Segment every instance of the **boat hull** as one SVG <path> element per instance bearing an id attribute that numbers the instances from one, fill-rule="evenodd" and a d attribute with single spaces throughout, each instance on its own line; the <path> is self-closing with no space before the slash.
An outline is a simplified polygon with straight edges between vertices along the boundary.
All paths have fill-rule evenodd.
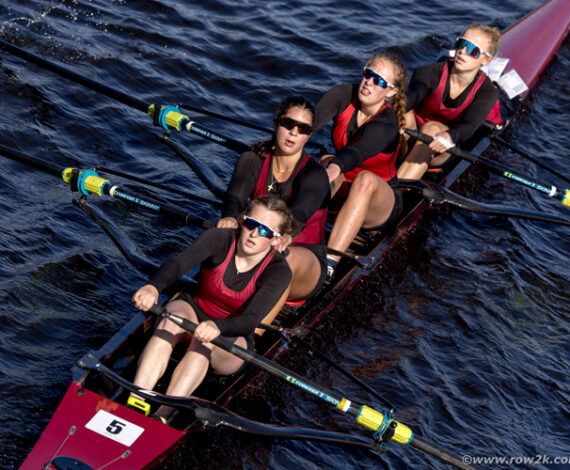
<path id="1" fill-rule="evenodd" d="M 55 413 L 56 419 L 52 419 L 31 453 L 22 464 L 21 470 L 36 470 L 40 468 L 56 469 L 55 465 L 45 467 L 49 462 L 58 457 L 72 458 L 76 461 L 73 468 L 81 468 L 140 469 L 150 465 L 182 439 L 185 433 L 148 418 L 137 412 L 84 388 L 73 381 Z M 88 467 L 80 467 L 79 461 Z"/>
<path id="2" fill-rule="evenodd" d="M 114 395 L 105 393 L 95 385 L 98 379 L 88 372 L 75 368 L 73 382 L 51 421 L 21 468 L 25 470 L 41 468 L 54 456 L 72 457 L 94 468 L 107 464 L 106 469 L 145 468 L 155 463 L 184 437 L 188 428 L 180 430 L 156 422 L 105 397 Z M 504 31 L 499 55 L 511 59 L 507 70 L 515 68 L 529 88 L 534 84 L 566 36 L 570 22 L 570 3 L 566 0 L 551 0 Z M 335 305 L 357 281 L 371 271 L 354 265 L 326 292 L 320 294 L 307 305 L 281 316 L 282 325 L 295 329 L 299 336 L 305 336 L 312 326 Z M 94 355 L 109 367 L 128 356 L 134 357 L 130 368 L 136 367 L 136 352 L 145 344 L 152 331 L 152 321 L 139 314 Z M 366 255 L 375 259 L 376 267 L 391 248 L 398 243 L 419 220 L 428 208 L 427 203 L 409 193 L 406 197 L 406 215 L 394 230 L 385 237 L 375 240 L 366 250 Z M 233 379 L 209 398 L 224 406 L 258 376 L 258 371 L 247 368 L 245 374 Z M 118 442 L 107 434 L 113 431 L 113 418 L 137 431 L 143 430 L 130 445 Z M 286 351 L 287 345 L 282 341 L 263 337 L 261 348 L 267 358 L 274 360 Z M 462 160 L 446 175 L 436 177 L 440 184 L 451 186 L 470 165 Z M 102 422 L 112 429 L 106 432 L 99 427 L 95 432 L 89 424 L 101 411 L 105 412 Z M 475 147 L 475 152 L 481 152 L 488 144 L 488 139 L 482 139 Z M 69 437 L 71 427 L 76 426 L 75 433 Z M 128 456 L 121 457 L 129 450 Z"/>

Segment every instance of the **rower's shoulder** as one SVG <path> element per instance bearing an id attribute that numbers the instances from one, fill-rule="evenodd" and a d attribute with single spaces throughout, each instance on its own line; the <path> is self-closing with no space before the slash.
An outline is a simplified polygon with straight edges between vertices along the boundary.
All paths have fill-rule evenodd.
<path id="1" fill-rule="evenodd" d="M 444 67 L 448 61 L 439 61 L 432 63 L 423 65 L 416 68 L 413 74 L 412 79 L 413 81 L 431 79 L 435 77 L 440 77 L 443 72 Z"/>

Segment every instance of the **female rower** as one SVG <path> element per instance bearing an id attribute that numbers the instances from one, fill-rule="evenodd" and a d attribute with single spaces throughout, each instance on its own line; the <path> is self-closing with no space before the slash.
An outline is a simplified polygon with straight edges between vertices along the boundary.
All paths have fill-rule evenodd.
<path id="1" fill-rule="evenodd" d="M 323 157 L 322 162 L 326 169 L 333 194 L 333 206 L 342 206 L 335 222 L 328 243 L 328 247 L 343 251 L 347 249 L 360 229 L 376 230 L 389 226 L 402 212 L 402 199 L 397 181 L 395 163 L 400 145 L 405 145 L 405 139 L 400 136 L 399 129 L 405 125 L 405 98 L 408 76 L 407 70 L 401 59 L 391 54 L 377 53 L 366 62 L 359 85 L 346 84 L 335 86 L 322 97 L 317 106 L 318 120 L 314 128 L 318 129 L 333 118 L 332 140 L 337 154 Z M 328 277 L 332 277 L 340 257 L 328 254 Z"/>
<path id="2" fill-rule="evenodd" d="M 184 292 L 167 306 L 168 311 L 199 324 L 193 335 L 167 319 L 161 320 L 142 354 L 134 382 L 139 387 L 152 390 L 165 371 L 174 347 L 183 341 L 190 344 L 174 371 L 166 393 L 172 396 L 187 397 L 201 384 L 209 367 L 219 374 L 227 375 L 237 372 L 243 364 L 242 360 L 231 354 L 214 346 L 211 341 L 221 335 L 242 347 L 252 349 L 254 330 L 262 319 L 277 305 L 282 307 L 292 276 L 291 271 L 281 251 L 298 231 L 298 227 L 284 201 L 262 196 L 252 202 L 239 219 L 241 229 L 238 238 L 235 230 L 215 228 L 205 231 L 195 242 L 176 257 L 166 262 L 133 297 L 134 306 L 146 312 L 157 302 L 160 292 L 193 267 L 201 263 L 199 285 L 191 292 Z M 154 415 L 164 422 L 173 410 L 168 407 L 160 407 Z M 133 395 L 128 402 L 136 408 L 151 408 Z"/>
<path id="3" fill-rule="evenodd" d="M 445 62 L 440 62 L 418 68 L 412 78 L 407 99 L 409 112 L 405 115 L 408 128 L 417 129 L 435 138 L 429 145 L 417 142 L 408 156 L 398 169 L 398 178 L 403 179 L 420 179 L 429 166 L 440 166 L 450 157 L 446 150 L 469 140 L 486 118 L 496 123 L 501 123 L 497 89 L 480 69 L 484 65 L 489 63 L 498 51 L 501 34 L 498 29 L 475 23 L 468 27 L 455 43 L 455 57 Z"/>
<path id="4" fill-rule="evenodd" d="M 222 212 L 223 217 L 218 223 L 218 227 L 236 227 L 238 222 L 237 218 L 249 198 L 266 195 L 284 200 L 290 209 L 296 221 L 303 225 L 303 230 L 293 241 L 286 258 L 293 273 L 293 277 L 288 298 L 300 300 L 309 297 L 320 288 L 326 277 L 326 252 L 324 241 L 327 208 L 330 198 L 330 192 L 326 173 L 319 163 L 304 151 L 304 147 L 312 134 L 315 115 L 314 106 L 302 97 L 289 97 L 280 104 L 274 118 L 274 132 L 271 139 L 254 145 L 251 150 L 241 155 L 234 170 L 226 195 Z M 269 323 L 278 312 L 274 311 L 264 322 Z"/>

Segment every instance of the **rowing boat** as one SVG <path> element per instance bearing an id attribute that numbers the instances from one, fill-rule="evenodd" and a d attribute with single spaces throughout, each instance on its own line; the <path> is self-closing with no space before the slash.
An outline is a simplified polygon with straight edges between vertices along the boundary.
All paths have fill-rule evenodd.
<path id="1" fill-rule="evenodd" d="M 182 439 L 189 428 L 196 425 L 182 414 L 172 426 L 164 426 L 128 409 L 121 405 L 122 386 L 97 370 L 97 364 L 101 364 L 127 377 L 132 377 L 136 357 L 152 330 L 153 318 L 140 314 L 131 321 L 101 349 L 82 359 L 73 372 L 73 382 L 51 422 L 32 452 L 21 468 L 35 468 L 50 461 L 63 465 L 73 460 L 76 468 L 82 468 L 78 461 L 95 468 L 111 462 L 106 468 L 140 468 L 150 465 Z M 406 214 L 393 233 L 377 235 L 370 240 L 362 239 L 362 245 L 354 248 L 354 252 L 367 257 L 364 266 L 345 263 L 339 281 L 322 292 L 310 304 L 285 310 L 278 319 L 280 325 L 306 333 L 357 280 L 366 275 L 371 267 L 380 263 L 385 253 L 414 226 L 428 206 L 420 197 L 410 191 L 406 198 Z M 508 57 L 528 86 L 532 86 L 552 56 L 567 31 L 567 15 L 560 14 L 563 2 L 552 1 L 546 6 L 508 30 L 503 40 L 500 55 Z M 199 393 L 224 406 L 249 383 L 257 373 L 253 368 L 238 377 L 233 377 L 229 383 L 221 384 L 213 381 Z M 258 344 L 258 350 L 273 361 L 285 351 L 285 343 L 268 333 Z M 460 163 L 450 171 L 435 177 L 441 185 L 449 187 L 467 167 L 467 163 Z M 530 36 L 535 37 L 533 55 L 518 56 L 517 46 Z M 555 14 L 565 22 L 558 31 L 552 27 L 552 19 Z M 549 36 L 538 41 L 536 31 L 545 31 L 544 23 L 548 23 Z M 474 148 L 475 152 L 481 152 L 488 143 L 484 138 Z"/>

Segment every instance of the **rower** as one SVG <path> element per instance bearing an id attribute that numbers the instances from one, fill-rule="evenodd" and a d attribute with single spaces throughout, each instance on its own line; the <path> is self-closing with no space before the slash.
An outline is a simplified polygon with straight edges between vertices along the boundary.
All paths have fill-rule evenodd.
<path id="1" fill-rule="evenodd" d="M 273 134 L 270 139 L 253 145 L 251 150 L 242 154 L 237 163 L 227 190 L 222 211 L 223 218 L 218 221 L 218 227 L 237 227 L 239 214 L 246 205 L 248 198 L 258 197 L 264 195 L 284 200 L 295 218 L 303 227 L 301 233 L 295 237 L 286 254 L 286 258 L 293 273 L 288 299 L 300 300 L 308 298 L 320 289 L 325 280 L 326 272 L 326 249 L 324 243 L 327 209 L 330 198 L 330 192 L 326 173 L 318 161 L 305 152 L 304 147 L 312 135 L 315 116 L 314 106 L 303 97 L 289 97 L 280 103 L 274 118 Z M 275 310 L 264 322 L 270 324 L 279 311 Z"/>
<path id="2" fill-rule="evenodd" d="M 315 126 L 316 131 L 333 118 L 332 140 L 336 150 L 336 155 L 325 155 L 321 161 L 326 168 L 333 197 L 330 209 L 340 209 L 328 241 L 328 247 L 345 252 L 360 229 L 377 230 L 389 227 L 402 213 L 403 203 L 396 175 L 395 161 L 401 144 L 405 146 L 405 140 L 398 131 L 404 127 L 405 98 L 408 76 L 407 70 L 401 59 L 391 54 L 377 53 L 366 62 L 362 72 L 360 83 L 339 85 L 326 92 L 317 105 L 318 120 Z M 340 257 L 330 254 L 328 258 L 328 277 L 332 278 Z"/>
<path id="3" fill-rule="evenodd" d="M 489 78 L 481 71 L 481 67 L 489 63 L 498 51 L 501 34 L 498 29 L 473 22 L 455 42 L 455 57 L 444 62 L 439 62 L 418 68 L 413 75 L 407 97 L 406 126 L 431 136 L 435 138 L 429 145 L 417 141 L 408 156 L 398 169 L 398 177 L 402 179 L 419 180 L 429 167 L 439 167 L 448 160 L 450 155 L 446 150 L 469 140 L 486 119 L 496 124 L 502 124 L 500 110 L 499 93 Z"/>
<path id="4" fill-rule="evenodd" d="M 291 271 L 281 252 L 298 232 L 298 226 L 283 200 L 266 197 L 254 199 L 239 218 L 240 228 L 239 237 L 234 229 L 214 228 L 207 230 L 191 245 L 176 257 L 164 263 L 148 282 L 133 295 L 134 306 L 146 312 L 157 303 L 160 292 L 196 265 L 201 264 L 199 285 L 190 291 L 184 291 L 178 298 L 167 305 L 167 311 L 199 324 L 193 336 L 168 319 L 162 319 L 143 351 L 134 381 L 137 386 L 152 390 L 165 371 L 174 348 L 180 342 L 189 342 L 189 346 L 174 371 L 166 393 L 171 396 L 188 397 L 202 382 L 209 368 L 218 374 L 227 375 L 235 373 L 243 366 L 243 360 L 214 346 L 211 341 L 220 335 L 244 348 L 253 349 L 254 329 L 274 307 L 280 309 L 285 300 L 292 277 Z M 151 406 L 132 395 L 127 404 L 148 414 Z M 154 415 L 164 423 L 174 409 L 161 406 Z"/>

